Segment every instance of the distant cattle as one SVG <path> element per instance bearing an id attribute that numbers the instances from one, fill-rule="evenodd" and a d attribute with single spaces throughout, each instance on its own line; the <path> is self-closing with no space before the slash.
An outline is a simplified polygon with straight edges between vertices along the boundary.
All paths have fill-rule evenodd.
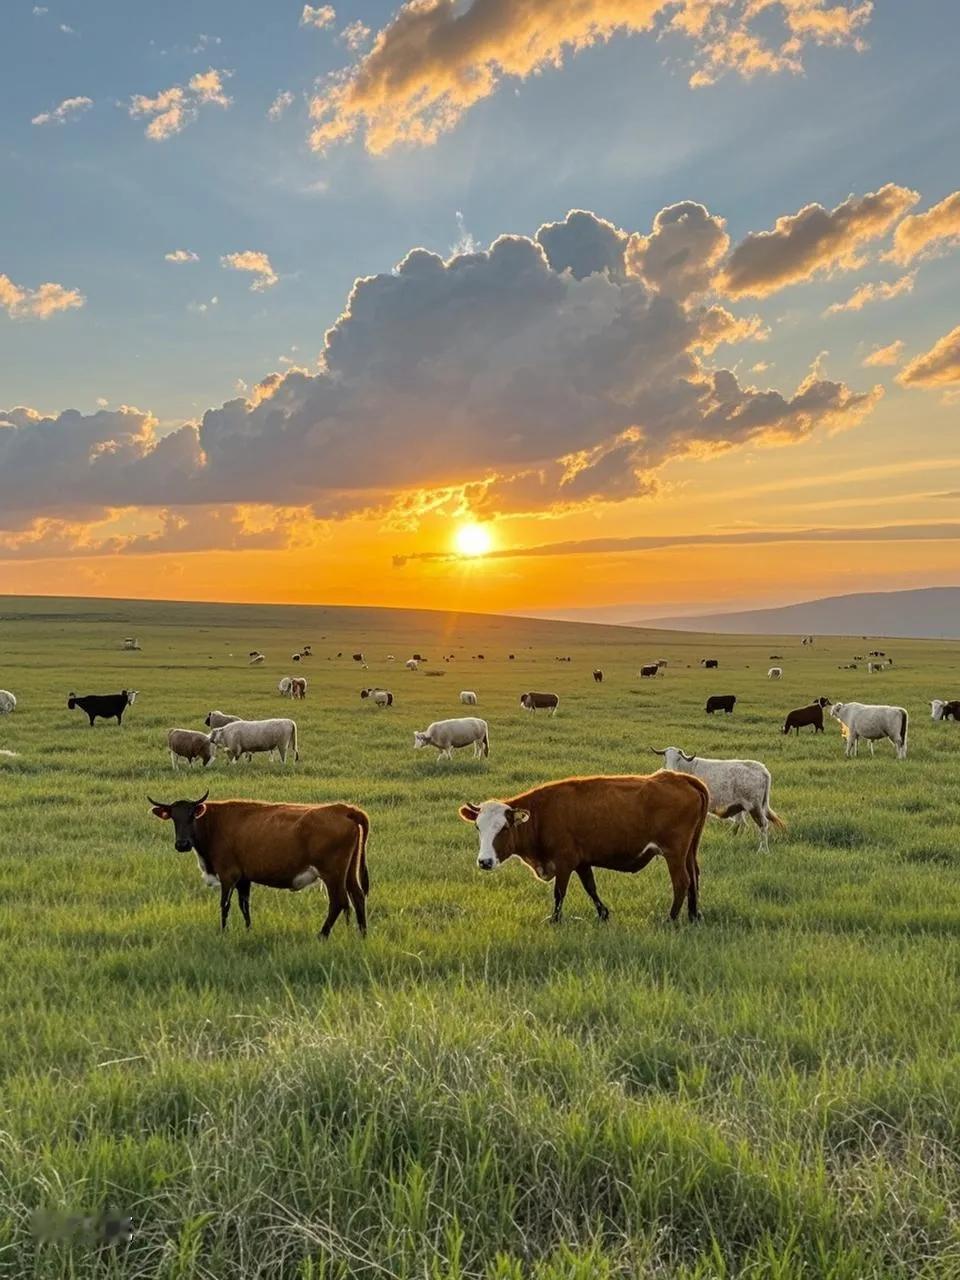
<path id="1" fill-rule="evenodd" d="M 733 759 L 713 759 L 689 755 L 677 747 L 669 747 L 663 750 L 652 748 L 653 753 L 663 757 L 663 768 L 698 777 L 708 787 L 710 796 L 709 808 L 711 813 L 720 819 L 737 819 L 737 835 L 749 816 L 760 831 L 759 850 L 766 851 L 768 847 L 768 831 L 770 823 L 783 830 L 785 824 L 770 806 L 771 778 L 769 770 L 760 761 Z"/>
<path id="2" fill-rule="evenodd" d="M 69 709 L 79 708 L 87 714 L 91 728 L 97 718 L 116 719 L 118 726 L 122 724 L 122 717 L 127 707 L 133 704 L 137 696 L 137 690 L 128 691 L 123 689 L 119 694 L 103 695 L 88 695 L 81 697 L 72 692 L 68 695 L 67 705 Z"/>
<path id="3" fill-rule="evenodd" d="M 138 639 L 133 637 L 128 637 L 123 640 L 123 646 L 124 651 L 139 651 L 142 649 Z"/>
<path id="4" fill-rule="evenodd" d="M 790 711 L 786 716 L 781 732 L 786 735 L 793 729 L 798 737 L 800 728 L 812 725 L 815 733 L 824 731 L 823 719 L 824 709 L 830 705 L 829 700 L 822 696 L 810 705 Z"/>
<path id="5" fill-rule="evenodd" d="M 369 699 L 372 704 L 380 708 L 392 706 L 394 701 L 392 692 L 378 688 L 368 688 L 361 690 L 360 695 L 361 699 Z"/>
<path id="6" fill-rule="evenodd" d="M 676 922 L 685 900 L 691 922 L 699 918 L 699 876 L 698 849 L 709 806 L 708 789 L 699 779 L 663 771 L 654 775 L 579 777 L 548 783 L 507 799 L 461 805 L 460 818 L 476 826 L 479 837 L 478 868 L 489 872 L 516 856 L 542 881 L 554 885 L 553 923 L 559 923 L 570 877 L 576 874 L 602 922 L 609 918 L 609 909 L 599 896 L 594 877 L 594 868 L 631 873 L 639 871 L 660 855 L 666 861 L 674 890 L 669 920 Z"/>
<path id="7" fill-rule="evenodd" d="M 211 739 L 218 748 L 223 748 L 231 763 L 235 763 L 244 755 L 249 761 L 253 754 L 278 752 L 281 763 L 285 764 L 288 753 L 292 751 L 294 760 L 299 761 L 297 727 L 295 721 L 284 717 L 262 720 L 237 720 L 212 730 Z"/>
<path id="8" fill-rule="evenodd" d="M 416 652 L 411 655 L 414 660 L 418 662 L 424 662 L 429 661 L 420 652 Z"/>
<path id="9" fill-rule="evenodd" d="M 292 692 L 293 678 L 289 676 L 284 676 L 278 683 L 278 691 L 281 696 L 292 696 Z"/>
<path id="10" fill-rule="evenodd" d="M 511 652 L 508 656 L 508 660 L 512 660 L 511 661 L 515 660 L 515 654 Z"/>
<path id="11" fill-rule="evenodd" d="M 342 912 L 348 915 L 352 903 L 361 935 L 366 932 L 366 896 L 370 887 L 365 861 L 370 825 L 365 811 L 347 804 L 306 805 L 298 804 L 270 804 L 246 800 L 231 800 L 207 803 L 207 792 L 200 800 L 160 803 L 148 798 L 154 817 L 173 822 L 175 848 L 181 852 L 195 851 L 204 884 L 220 888 L 221 930 L 226 927 L 233 894 L 236 890 L 247 929 L 251 923 L 249 901 L 251 884 L 296 891 L 322 880 L 329 900 L 328 914 L 319 934 L 325 939 Z"/>
<path id="12" fill-rule="evenodd" d="M 352 660 L 359 663 L 364 663 L 364 656 L 362 652 L 352 653 Z"/>
<path id="13" fill-rule="evenodd" d="M 830 709 L 831 716 L 839 721 L 846 731 L 844 735 L 846 739 L 845 754 L 849 757 L 858 755 L 858 744 L 860 737 L 871 743 L 888 738 L 894 744 L 897 760 L 905 759 L 907 754 L 908 714 L 903 707 L 852 703 L 835 703 Z"/>
<path id="14" fill-rule="evenodd" d="M 640 678 L 652 678 L 658 675 L 660 668 L 659 663 L 641 665 L 640 674 Z"/>
<path id="15" fill-rule="evenodd" d="M 886 657 L 885 651 L 875 650 L 869 652 L 870 657 L 878 658 L 882 658 Z"/>
<path id="16" fill-rule="evenodd" d="M 203 767 L 209 767 L 214 761 L 216 754 L 216 747 L 210 735 L 198 731 L 174 728 L 168 732 L 168 748 L 173 769 L 178 769 L 180 759 L 185 759 L 191 766 L 195 760 L 201 761 Z"/>
<path id="17" fill-rule="evenodd" d="M 604 674 L 601 669 L 593 669 L 593 678 L 596 683 L 603 683 Z"/>
<path id="18" fill-rule="evenodd" d="M 306 698 L 307 690 L 307 682 L 306 678 L 293 678 L 291 682 L 291 697 L 296 700 L 302 700 Z"/>
<path id="19" fill-rule="evenodd" d="M 300 662 L 302 655 L 298 652 L 294 652 L 296 653 L 291 654 L 291 661 L 296 662 Z"/>
<path id="20" fill-rule="evenodd" d="M 248 665 L 258 665 L 265 662 L 265 654 L 255 651 L 249 654 L 249 658 Z"/>
<path id="21" fill-rule="evenodd" d="M 706 714 L 711 714 L 720 711 L 730 714 L 733 712 L 737 699 L 735 695 L 712 695 L 707 698 L 705 709 Z"/>
<path id="22" fill-rule="evenodd" d="M 782 678 L 783 674 L 782 668 L 777 666 L 769 668 L 767 675 L 767 679 L 774 679 L 778 680 Z"/>
<path id="23" fill-rule="evenodd" d="M 474 706 L 478 704 L 478 698 L 476 692 L 471 690 L 464 690 L 460 692 L 459 697 L 461 704 Z"/>
<path id="24" fill-rule="evenodd" d="M 705 669 L 717 669 L 719 666 L 719 660 L 714 658 L 712 659 L 701 659 L 700 666 Z"/>
<path id="25" fill-rule="evenodd" d="M 867 666 L 868 673 L 877 673 L 881 672 L 885 669 L 885 665 L 882 661 L 878 662 L 870 661 Z"/>
<path id="26" fill-rule="evenodd" d="M 419 661 L 413 658 L 410 658 L 404 663 L 407 670 L 415 671 L 419 669 Z"/>
<path id="27" fill-rule="evenodd" d="M 14 694 L 7 690 L 0 689 L 0 715 L 12 713 L 15 709 L 17 704 L 17 700 Z"/>
<path id="28" fill-rule="evenodd" d="M 452 759 L 454 749 L 473 746 L 475 759 L 489 756 L 489 734 L 487 721 L 474 717 L 450 719 L 434 722 L 424 731 L 415 731 L 414 736 L 414 747 L 418 749 L 433 747 L 438 750 L 437 763 L 442 759 Z"/>
<path id="29" fill-rule="evenodd" d="M 931 715 L 933 720 L 960 720 L 960 700 L 945 701 L 947 700 L 933 699 L 931 703 Z"/>
<path id="30" fill-rule="evenodd" d="M 536 692 L 530 691 L 520 695 L 520 705 L 526 710 L 535 712 L 539 709 L 545 709 L 550 711 L 551 716 L 555 715 L 559 706 L 559 697 L 556 693 L 546 692 Z"/>
<path id="31" fill-rule="evenodd" d="M 218 710 L 211 710 L 204 719 L 204 723 L 211 729 L 219 728 L 225 725 L 237 722 L 243 718 L 241 717 L 224 713 Z"/>

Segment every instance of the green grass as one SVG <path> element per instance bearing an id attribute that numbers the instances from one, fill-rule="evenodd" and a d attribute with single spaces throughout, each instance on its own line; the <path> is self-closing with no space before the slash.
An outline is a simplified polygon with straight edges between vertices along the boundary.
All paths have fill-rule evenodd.
<path id="1" fill-rule="evenodd" d="M 960 725 L 931 723 L 927 699 L 958 695 L 960 645 L 889 641 L 897 667 L 877 677 L 836 668 L 873 645 L 860 640 L 711 638 L 501 619 L 361 611 L 0 600 L 0 685 L 18 694 L 17 713 L 0 719 L 0 745 L 22 753 L 0 770 L 0 1274 L 18 1277 L 298 1277 L 304 1280 L 582 1280 L 960 1276 L 960 1062 L 957 979 L 960 968 Z M 662 863 L 635 877 L 598 873 L 613 919 L 603 928 L 576 884 L 561 927 L 546 925 L 552 893 L 514 864 L 486 878 L 475 870 L 476 833 L 457 819 L 457 806 L 575 772 L 644 772 L 656 763 L 645 748 L 673 744 L 701 753 L 762 758 L 774 773 L 773 803 L 790 828 L 759 856 L 754 838 L 709 823 L 702 846 L 704 927 L 663 927 L 671 891 Z M 321 945 L 322 896 L 253 889 L 253 930 L 218 933 L 218 902 L 145 802 L 200 793 L 209 784 L 213 797 L 359 802 L 371 813 L 369 939 L 342 925 Z M 292 649 L 313 642 L 308 702 L 296 708 L 303 761 L 172 775 L 164 748 L 167 727 L 200 725 L 210 707 L 256 716 L 291 712 L 274 691 Z M 909 760 L 898 765 L 889 746 L 845 762 L 837 729 L 787 739 L 777 733 L 784 711 L 819 696 L 904 703 L 912 713 Z M 491 734 L 491 760 L 440 765 L 412 747 L 413 730 L 459 710 L 459 689 L 476 688 Z M 134 1219 L 131 1244 L 97 1250 L 88 1232 L 33 1232 L 35 1211 L 95 1215 L 111 1210 Z M 66 692 L 111 692 L 125 685 L 141 691 L 121 730 L 66 710 Z M 520 712 L 517 696 L 526 688 L 557 689 L 562 705 L 555 720 Z M 361 686 L 391 686 L 397 706 L 381 713 L 359 701 Z M 735 716 L 704 717 L 707 692 L 738 693 Z M 445 675 L 405 672 L 400 660 L 419 647 Z M 639 664 L 662 655 L 671 659 L 665 678 L 639 682 Z M 783 654 L 784 681 L 766 681 L 770 653 Z M 136 633 L 144 651 L 120 653 L 121 637 Z M 719 673 L 694 666 L 705 653 L 721 658 Z M 247 669 L 246 652 L 266 651 L 266 667 Z M 354 648 L 367 652 L 368 672 L 348 659 Z"/>

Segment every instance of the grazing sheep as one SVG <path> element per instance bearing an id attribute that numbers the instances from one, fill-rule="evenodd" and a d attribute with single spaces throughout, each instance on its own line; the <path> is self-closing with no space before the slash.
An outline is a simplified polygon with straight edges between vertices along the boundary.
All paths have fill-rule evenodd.
<path id="1" fill-rule="evenodd" d="M 15 709 L 18 701 L 12 692 L 6 690 L 0 689 L 0 715 L 12 713 Z"/>

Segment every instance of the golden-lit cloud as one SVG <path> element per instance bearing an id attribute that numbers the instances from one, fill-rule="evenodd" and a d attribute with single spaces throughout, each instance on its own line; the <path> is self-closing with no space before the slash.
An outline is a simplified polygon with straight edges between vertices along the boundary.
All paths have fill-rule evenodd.
<path id="1" fill-rule="evenodd" d="M 178 249 L 164 254 L 165 261 L 175 264 L 182 264 L 191 263 L 199 261 L 199 256 L 194 252 L 182 249 Z"/>
<path id="2" fill-rule="evenodd" d="M 779 217 L 772 230 L 750 233 L 735 247 L 717 281 L 718 288 L 732 297 L 765 297 L 787 286 L 808 280 L 816 276 L 857 269 L 865 265 L 863 246 L 884 236 L 919 198 L 919 192 L 889 182 L 877 191 L 861 197 L 851 196 L 830 211 L 816 203 L 806 205 L 795 214 Z"/>
<path id="3" fill-rule="evenodd" d="M 301 11 L 300 25 L 312 27 L 316 29 L 324 29 L 332 25 L 336 20 L 336 10 L 329 5 L 312 6 L 306 3 Z"/>
<path id="4" fill-rule="evenodd" d="M 521 80 L 550 68 L 557 69 L 576 53 L 620 34 L 633 35 L 668 30 L 694 40 L 696 68 L 690 84 L 706 85 L 728 70 L 743 76 L 802 69 L 801 51 L 808 42 L 861 45 L 858 33 L 870 17 L 871 3 L 825 5 L 822 0 L 775 0 L 785 29 L 785 39 L 771 45 L 761 11 L 772 6 L 747 0 L 512 0 L 471 0 L 465 5 L 452 0 L 407 0 L 376 36 L 370 51 L 346 72 L 333 76 L 312 101 L 312 146 L 319 151 L 359 136 L 368 150 L 379 154 L 400 143 L 428 145 L 453 128 L 471 107 L 492 95 L 506 78 Z"/>
<path id="5" fill-rule="evenodd" d="M 864 367 L 888 367 L 897 365 L 901 358 L 905 345 L 904 341 L 898 339 L 887 345 L 874 348 L 862 361 Z"/>
<path id="6" fill-rule="evenodd" d="M 129 99 L 128 113 L 132 118 L 150 117 L 144 133 L 152 141 L 163 141 L 179 133 L 197 117 L 200 108 L 205 105 L 230 106 L 232 101 L 225 93 L 223 81 L 233 73 L 211 69 L 205 72 L 194 74 L 187 86 L 175 85 L 161 91 L 153 98 L 138 94 Z"/>
<path id="7" fill-rule="evenodd" d="M 267 254 L 259 251 L 248 250 L 224 255 L 221 259 L 221 265 L 225 268 L 253 274 L 255 278 L 249 287 L 253 291 L 261 292 L 276 285 L 279 278 L 275 272 Z"/>
<path id="8" fill-rule="evenodd" d="M 894 234 L 892 248 L 884 257 L 901 264 L 907 264 L 919 256 L 924 256 L 960 242 L 960 191 L 956 191 L 922 213 L 908 216 L 899 224 Z"/>
<path id="9" fill-rule="evenodd" d="M 66 288 L 58 283 L 48 282 L 31 289 L 17 285 L 7 275 L 0 273 L 0 305 L 12 319 L 34 318 L 45 319 L 60 312 L 83 307 L 86 300 L 78 290 Z"/>
<path id="10" fill-rule="evenodd" d="M 904 386 L 915 386 L 929 388 L 949 388 L 960 386 L 960 324 L 938 340 L 929 351 L 917 357 L 906 365 L 896 380 Z"/>
<path id="11" fill-rule="evenodd" d="M 62 125 L 81 116 L 93 106 L 93 99 L 83 96 L 64 99 L 58 106 L 50 111 L 41 113 L 31 119 L 31 123 L 35 126 L 42 126 L 51 124 Z"/>
<path id="12" fill-rule="evenodd" d="M 892 282 L 884 282 L 868 283 L 860 286 L 845 301 L 831 304 L 823 314 L 828 315 L 852 311 L 860 311 L 866 306 L 876 302 L 887 301 L 912 292 L 915 283 L 916 273 L 909 273 Z"/>
<path id="13" fill-rule="evenodd" d="M 268 119 L 274 122 L 282 118 L 285 113 L 294 102 L 295 98 L 292 92 L 287 90 L 279 92 L 268 109 L 267 114 Z"/>

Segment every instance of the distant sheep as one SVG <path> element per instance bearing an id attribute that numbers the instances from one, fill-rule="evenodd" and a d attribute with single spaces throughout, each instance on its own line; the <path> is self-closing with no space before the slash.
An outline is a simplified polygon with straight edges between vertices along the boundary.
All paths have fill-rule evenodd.
<path id="1" fill-rule="evenodd" d="M 12 713 L 15 709 L 17 704 L 17 700 L 14 694 L 9 691 L 0 689 L 0 715 Z"/>

